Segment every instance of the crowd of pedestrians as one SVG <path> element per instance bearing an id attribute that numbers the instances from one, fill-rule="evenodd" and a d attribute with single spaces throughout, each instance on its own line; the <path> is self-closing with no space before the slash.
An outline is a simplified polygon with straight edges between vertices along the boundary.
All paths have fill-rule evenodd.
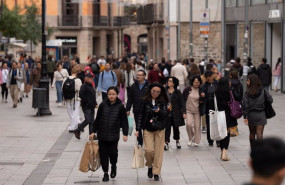
<path id="1" fill-rule="evenodd" d="M 256 70 L 249 58 L 248 63 L 248 79 L 242 79 L 243 69 L 240 58 L 227 63 L 224 77 L 222 74 L 220 61 L 209 60 L 209 64 L 202 61 L 196 64 L 194 59 L 187 60 L 167 61 L 163 58 L 160 64 L 150 60 L 148 64 L 145 57 L 130 57 L 124 56 L 117 60 L 110 57 L 106 59 L 102 55 L 99 59 L 95 56 L 88 57 L 87 64 L 80 64 L 78 57 L 71 60 L 66 56 L 60 61 L 55 61 L 52 55 L 47 58 L 47 73 L 52 88 L 56 87 L 57 102 L 60 107 L 66 104 L 68 114 L 70 118 L 70 123 L 68 129 L 78 140 L 83 130 L 88 124 L 90 139 L 98 138 L 101 164 L 104 174 L 103 181 L 109 181 L 109 161 L 111 165 L 111 178 L 115 178 L 117 171 L 119 131 L 122 127 L 124 141 L 128 141 L 128 119 L 131 109 L 134 113 L 135 127 L 135 134 L 137 138 L 137 144 L 144 147 L 148 177 L 158 181 L 160 177 L 164 152 L 170 149 L 171 130 L 173 134 L 173 139 L 176 143 L 176 148 L 181 150 L 180 135 L 180 127 L 185 125 L 188 136 L 187 146 L 199 147 L 202 133 L 207 132 L 207 140 L 210 147 L 214 146 L 214 141 L 221 150 L 221 160 L 226 161 L 230 160 L 228 153 L 230 138 L 234 132 L 238 132 L 238 117 L 233 115 L 229 102 L 235 100 L 242 108 L 244 122 L 249 128 L 249 139 L 252 151 L 258 141 L 263 139 L 263 133 L 267 120 L 265 110 L 267 101 L 270 105 L 273 101 L 269 92 L 272 75 L 276 76 L 273 88 L 276 92 L 281 70 L 282 62 L 279 58 L 272 74 L 271 67 L 267 64 L 267 60 L 263 58 L 260 65 Z M 31 87 L 35 88 L 40 87 L 39 81 L 41 77 L 41 60 L 38 56 L 33 60 L 23 54 L 18 64 L 11 56 L 7 57 L 7 61 L 2 62 L 0 77 L 2 102 L 7 104 L 8 88 L 13 102 L 13 108 L 17 107 L 17 102 L 22 102 L 22 98 L 30 92 Z M 211 120 L 209 113 L 215 109 L 225 113 L 226 136 L 220 140 L 213 140 L 211 136 Z M 244 92 L 241 80 L 247 80 L 247 90 Z M 84 114 L 84 122 L 80 121 L 79 113 L 81 108 Z M 99 106 L 96 100 L 101 95 L 102 102 Z M 95 116 L 95 108 L 99 109 Z"/>

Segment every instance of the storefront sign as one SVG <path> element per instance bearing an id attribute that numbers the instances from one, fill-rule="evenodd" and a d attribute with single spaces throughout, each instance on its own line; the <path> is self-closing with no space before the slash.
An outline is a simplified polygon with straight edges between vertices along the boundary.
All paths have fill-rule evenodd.
<path id="1" fill-rule="evenodd" d="M 62 45 L 77 45 L 77 38 L 75 37 L 69 37 L 71 38 L 65 37 L 67 38 L 63 37 L 60 37 L 56 39 L 62 42 Z"/>
<path id="2" fill-rule="evenodd" d="M 270 19 L 275 18 L 280 18 L 281 16 L 280 10 L 270 10 L 269 13 L 269 17 Z"/>

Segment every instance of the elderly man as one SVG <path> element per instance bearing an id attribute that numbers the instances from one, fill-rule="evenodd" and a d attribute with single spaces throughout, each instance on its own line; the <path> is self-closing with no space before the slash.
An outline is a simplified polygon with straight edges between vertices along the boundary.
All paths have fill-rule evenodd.
<path id="1" fill-rule="evenodd" d="M 172 67 L 171 72 L 171 76 L 172 76 L 176 77 L 179 81 L 179 89 L 182 93 L 185 87 L 185 80 L 187 79 L 188 75 L 186 68 L 186 67 L 181 64 L 181 60 L 180 59 L 178 60 L 177 61 L 176 65 Z"/>

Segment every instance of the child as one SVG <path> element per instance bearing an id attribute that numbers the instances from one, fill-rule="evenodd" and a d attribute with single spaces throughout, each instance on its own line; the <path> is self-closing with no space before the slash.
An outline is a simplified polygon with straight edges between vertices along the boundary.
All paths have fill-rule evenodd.
<path id="1" fill-rule="evenodd" d="M 119 92 L 116 86 L 110 86 L 107 91 L 107 99 L 101 103 L 98 109 L 97 116 L 94 123 L 93 132 L 90 136 L 92 140 L 96 132 L 99 143 L 99 149 L 100 157 L 102 168 L 104 173 L 103 182 L 109 181 L 109 176 L 108 172 L 109 166 L 109 159 L 112 166 L 111 169 L 111 175 L 110 173 L 111 178 L 115 178 L 117 169 L 116 165 L 118 157 L 118 143 L 120 135 L 120 127 L 123 131 L 123 140 L 126 142 L 128 138 L 128 123 L 127 119 L 126 110 L 124 106 L 120 100 L 119 101 L 118 94 Z"/>

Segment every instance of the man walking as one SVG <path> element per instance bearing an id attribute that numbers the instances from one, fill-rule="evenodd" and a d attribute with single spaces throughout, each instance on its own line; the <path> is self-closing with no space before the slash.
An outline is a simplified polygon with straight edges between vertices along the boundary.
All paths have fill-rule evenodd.
<path id="1" fill-rule="evenodd" d="M 172 76 L 176 77 L 179 81 L 179 89 L 182 93 L 185 87 L 185 80 L 186 80 L 188 76 L 188 71 L 187 73 L 186 67 L 181 64 L 181 60 L 180 59 L 178 60 L 177 61 L 176 65 L 172 67 L 171 72 L 171 76 Z"/>
<path id="2" fill-rule="evenodd" d="M 131 108 L 133 105 L 133 111 L 136 124 L 137 123 L 140 110 L 140 106 L 142 102 L 142 98 L 145 96 L 147 91 L 150 84 L 146 79 L 145 81 L 146 75 L 146 74 L 144 70 L 139 70 L 137 73 L 137 80 L 131 86 L 129 91 L 127 104 L 126 108 L 127 114 L 129 117 Z M 137 138 L 138 142 L 138 144 L 142 146 L 143 145 L 142 130 L 140 130 L 139 133 L 139 137 Z"/>
<path id="3" fill-rule="evenodd" d="M 98 92 L 101 92 L 102 94 L 102 101 L 105 101 L 107 97 L 107 89 L 112 86 L 117 86 L 117 78 L 114 72 L 110 70 L 111 66 L 110 67 L 110 63 L 106 63 L 105 65 L 105 69 L 104 71 L 100 73 L 99 77 L 98 88 Z"/>
<path id="4" fill-rule="evenodd" d="M 148 79 L 150 83 L 154 83 L 156 82 L 161 84 L 164 78 L 165 78 L 162 71 L 161 72 L 158 66 L 158 64 L 154 64 L 153 68 L 154 69 L 150 71 L 148 77 Z"/>
<path id="5" fill-rule="evenodd" d="M 10 91 L 11 97 L 13 101 L 13 108 L 16 108 L 17 106 L 19 92 L 21 85 L 21 83 L 23 79 L 23 74 L 21 70 L 17 69 L 17 63 L 15 62 L 12 63 L 12 68 L 9 73 L 8 75 L 7 84 L 7 88 L 10 88 Z"/>
<path id="6" fill-rule="evenodd" d="M 89 135 L 91 134 L 93 130 L 94 116 L 94 110 L 97 104 L 96 99 L 96 94 L 92 84 L 93 84 L 93 75 L 89 73 L 85 76 L 85 82 L 81 87 L 79 92 L 79 96 L 81 100 L 82 110 L 84 114 L 85 119 L 82 123 L 78 125 L 78 129 L 74 130 L 75 137 L 78 139 L 80 139 L 80 133 L 88 124 L 89 126 Z"/>
<path id="7" fill-rule="evenodd" d="M 271 67 L 267 64 L 267 60 L 266 58 L 262 58 L 261 64 L 259 66 L 257 70 L 257 73 L 264 88 L 265 89 L 269 91 L 270 86 L 272 81 L 272 76 Z"/>

